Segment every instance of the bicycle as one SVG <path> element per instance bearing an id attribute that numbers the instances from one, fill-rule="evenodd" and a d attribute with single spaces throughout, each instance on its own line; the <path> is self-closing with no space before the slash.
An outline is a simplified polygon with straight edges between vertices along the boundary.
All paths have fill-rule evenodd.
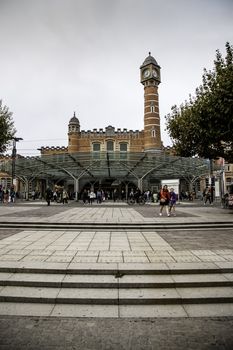
<path id="1" fill-rule="evenodd" d="M 144 197 L 143 196 L 139 196 L 137 201 L 135 198 L 136 197 L 130 197 L 128 200 L 128 204 L 131 205 L 137 204 L 142 205 L 146 204 L 144 203 L 146 202 Z"/>

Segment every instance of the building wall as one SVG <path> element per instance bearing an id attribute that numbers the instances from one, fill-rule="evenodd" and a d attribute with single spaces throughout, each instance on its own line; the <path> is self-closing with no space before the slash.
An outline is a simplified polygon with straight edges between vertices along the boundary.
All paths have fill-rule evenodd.
<path id="1" fill-rule="evenodd" d="M 115 130 L 115 127 L 109 126 L 104 129 L 95 129 L 92 131 L 82 131 L 76 133 L 72 132 L 68 134 L 69 143 L 68 144 L 68 153 L 81 152 L 90 152 L 95 151 L 93 144 L 100 144 L 100 151 L 107 151 L 108 149 L 107 145 L 108 141 L 113 141 L 113 151 L 121 151 L 121 144 L 127 144 L 127 152 L 140 152 L 144 151 L 144 131 L 135 131 L 124 129 L 123 130 L 119 129 Z"/>

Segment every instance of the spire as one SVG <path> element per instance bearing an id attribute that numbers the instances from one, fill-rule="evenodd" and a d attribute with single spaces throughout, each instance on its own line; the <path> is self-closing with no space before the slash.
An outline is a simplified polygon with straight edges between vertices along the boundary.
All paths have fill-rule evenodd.
<path id="1" fill-rule="evenodd" d="M 153 56 L 151 56 L 151 52 L 150 51 L 148 56 L 144 61 L 140 68 L 144 68 L 143 67 L 148 65 L 151 64 L 158 66 L 160 68 L 157 62 Z"/>
<path id="2" fill-rule="evenodd" d="M 70 120 L 69 123 L 70 125 L 70 123 L 75 124 L 81 125 L 80 124 L 78 118 L 76 117 L 76 113 L 74 110 L 73 116 Z"/>

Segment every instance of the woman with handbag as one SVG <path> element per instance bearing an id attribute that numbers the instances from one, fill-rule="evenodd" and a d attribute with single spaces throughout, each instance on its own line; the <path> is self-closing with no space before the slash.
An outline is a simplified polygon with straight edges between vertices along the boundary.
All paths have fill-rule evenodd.
<path id="1" fill-rule="evenodd" d="M 170 215 L 168 208 L 169 203 L 170 199 L 170 196 L 167 185 L 164 185 L 162 189 L 160 191 L 160 211 L 159 215 L 162 216 L 163 209 L 165 208 L 167 215 L 167 216 L 171 216 Z"/>

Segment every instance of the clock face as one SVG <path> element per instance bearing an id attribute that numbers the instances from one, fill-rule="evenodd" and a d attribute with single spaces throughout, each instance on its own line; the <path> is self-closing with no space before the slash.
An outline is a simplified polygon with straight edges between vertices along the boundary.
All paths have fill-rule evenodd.
<path id="1" fill-rule="evenodd" d="M 157 71 L 155 70 L 152 71 L 153 77 L 157 77 L 158 75 Z"/>
<path id="2" fill-rule="evenodd" d="M 147 69 L 143 72 L 143 77 L 146 78 L 150 76 L 150 71 L 151 70 Z"/>

